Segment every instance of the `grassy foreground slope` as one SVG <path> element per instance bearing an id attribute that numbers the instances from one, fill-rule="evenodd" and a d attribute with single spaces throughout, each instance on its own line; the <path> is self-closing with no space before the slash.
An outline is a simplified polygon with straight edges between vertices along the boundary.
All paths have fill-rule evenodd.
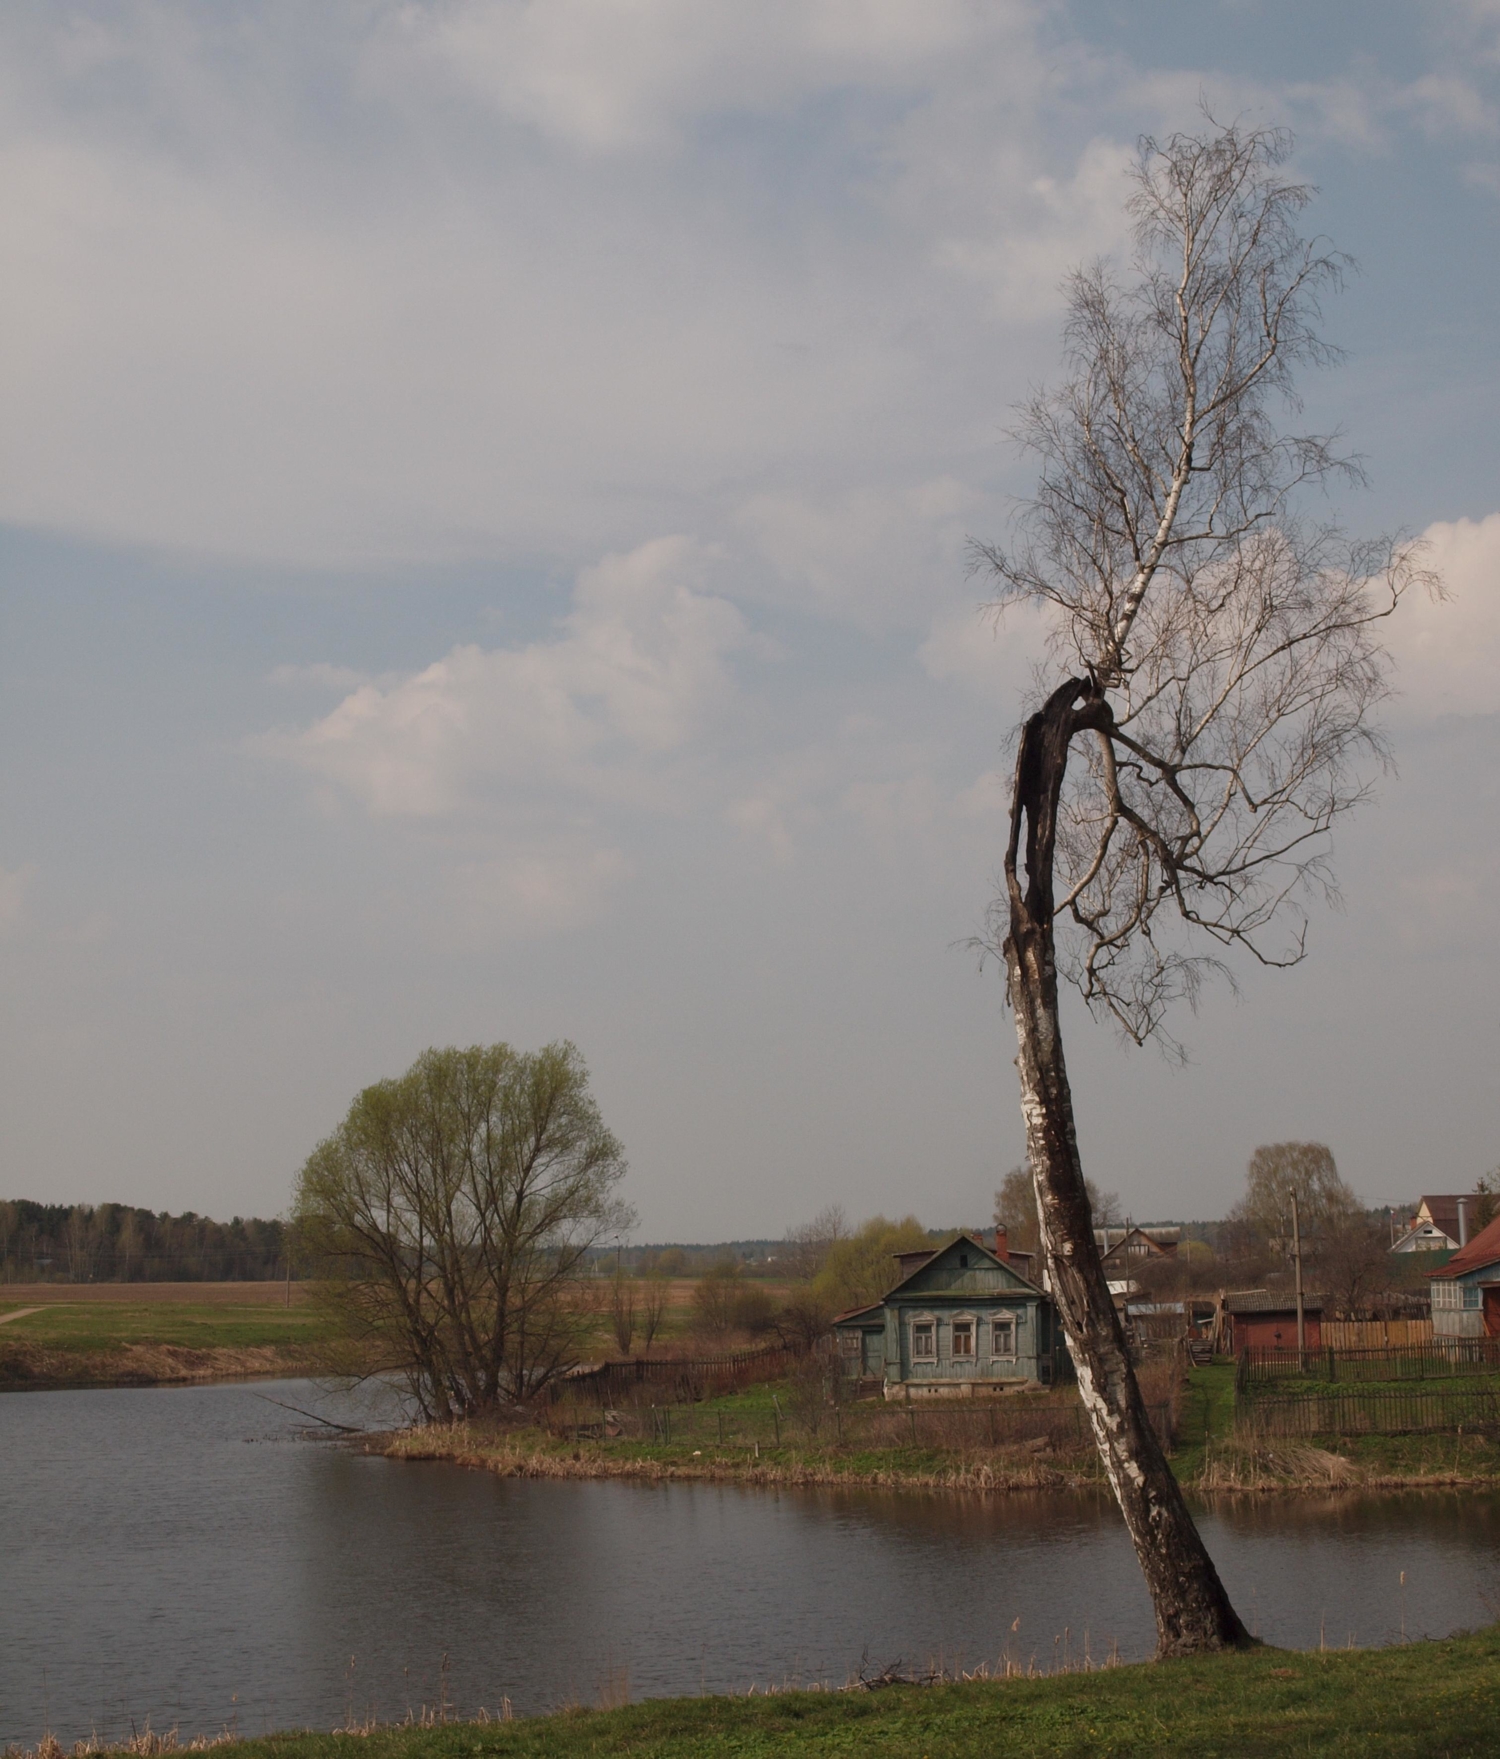
<path id="1" fill-rule="evenodd" d="M 767 1759 L 801 1755 L 899 1756 L 903 1759 L 1046 1759 L 1066 1755 L 1252 1759 L 1300 1755 L 1423 1756 L 1493 1755 L 1500 1750 L 1500 1631 L 1493 1629 L 1462 1637 L 1377 1651 L 1302 1653 L 1266 1649 L 1238 1656 L 1049 1677 L 838 1694 L 818 1693 L 666 1700 L 600 1712 L 570 1711 L 542 1719 L 378 1730 L 354 1742 L 349 1735 L 287 1735 L 237 1745 L 234 1759 L 419 1759 L 569 1759 L 616 1754 L 656 1759 Z"/>

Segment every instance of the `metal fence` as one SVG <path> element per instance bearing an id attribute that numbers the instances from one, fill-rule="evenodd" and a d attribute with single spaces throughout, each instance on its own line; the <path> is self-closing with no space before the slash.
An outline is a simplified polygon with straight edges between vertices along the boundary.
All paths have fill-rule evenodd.
<path id="1" fill-rule="evenodd" d="M 1236 1408 L 1236 1431 L 1244 1439 L 1442 1432 L 1500 1427 L 1500 1385 L 1480 1386 L 1429 1385 L 1420 1387 L 1343 1386 L 1307 1392 L 1274 1392 L 1240 1400 Z"/>
<path id="2" fill-rule="evenodd" d="M 1453 1338 L 1400 1346 L 1373 1348 L 1337 1348 L 1330 1345 L 1300 1352 L 1293 1348 L 1250 1346 L 1239 1355 L 1236 1385 L 1241 1393 L 1288 1378 L 1310 1378 L 1334 1382 L 1381 1382 L 1442 1379 L 1500 1371 L 1500 1338 Z"/>

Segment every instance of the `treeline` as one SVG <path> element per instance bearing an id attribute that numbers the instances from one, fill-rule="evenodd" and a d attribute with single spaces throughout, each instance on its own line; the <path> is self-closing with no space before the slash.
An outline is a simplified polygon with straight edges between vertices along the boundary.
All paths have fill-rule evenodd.
<path id="1" fill-rule="evenodd" d="M 177 1216 L 114 1203 L 62 1205 L 16 1199 L 0 1202 L 0 1282 L 81 1282 L 258 1281 L 286 1276 L 287 1231 L 281 1221 L 237 1217 L 222 1223 L 189 1211 Z"/>

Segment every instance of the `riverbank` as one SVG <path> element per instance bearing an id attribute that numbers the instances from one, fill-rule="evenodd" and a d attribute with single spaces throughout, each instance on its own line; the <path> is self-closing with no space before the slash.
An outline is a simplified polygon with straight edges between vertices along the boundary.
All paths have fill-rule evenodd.
<path id="1" fill-rule="evenodd" d="M 1492 1628 L 1456 1638 L 1377 1650 L 1303 1653 L 1264 1649 L 1235 1655 L 1032 1677 L 973 1679 L 932 1685 L 659 1700 L 598 1711 L 571 1709 L 544 1717 L 352 1729 L 329 1734 L 294 1733 L 216 1745 L 226 1759 L 347 1759 L 353 1735 L 363 1759 L 466 1759 L 475 1754 L 510 1759 L 575 1759 L 621 1754 L 643 1759 L 811 1759 L 852 1753 L 877 1759 L 1053 1759 L 1088 1754 L 1161 1759 L 1280 1759 L 1289 1752 L 1315 1759 L 1456 1759 L 1493 1753 L 1500 1720 L 1500 1633 Z M 128 1750 L 144 1755 L 165 1750 L 150 1737 Z M 65 1759 L 56 1743 L 37 1749 L 37 1759 Z"/>
<path id="2" fill-rule="evenodd" d="M 264 1299 L 162 1300 L 140 1295 L 106 1301 L 90 1290 L 89 1297 L 67 1302 L 54 1298 L 39 1305 L 9 1301 L 0 1305 L 0 1390 L 56 1390 L 68 1388 L 188 1384 L 254 1377 L 312 1374 L 323 1364 L 326 1324 L 314 1309 L 303 1305 L 273 1306 Z"/>
<path id="3" fill-rule="evenodd" d="M 907 1445 L 899 1416 L 882 1424 L 884 1446 L 850 1438 L 860 1426 L 852 1417 L 838 1425 L 824 1412 L 813 1428 L 791 1416 L 791 1388 L 759 1386 L 700 1404 L 687 1414 L 651 1413 L 649 1438 L 641 1414 L 620 1414 L 620 1435 L 609 1435 L 601 1420 L 570 1425 L 553 1412 L 549 1426 L 432 1425 L 366 1438 L 367 1451 L 409 1461 L 447 1461 L 509 1477 L 724 1481 L 756 1485 L 856 1485 L 970 1492 L 1092 1489 L 1105 1484 L 1098 1455 L 1082 1433 L 1070 1439 L 1066 1424 L 1021 1445 L 985 1444 L 982 1413 L 924 1411 Z M 1500 1487 L 1500 1440 L 1483 1434 L 1385 1436 L 1249 1442 L 1235 1436 L 1233 1368 L 1193 1369 L 1179 1400 L 1178 1428 L 1170 1460 L 1179 1479 L 1189 1490 L 1297 1494 L 1361 1489 L 1370 1491 Z"/>

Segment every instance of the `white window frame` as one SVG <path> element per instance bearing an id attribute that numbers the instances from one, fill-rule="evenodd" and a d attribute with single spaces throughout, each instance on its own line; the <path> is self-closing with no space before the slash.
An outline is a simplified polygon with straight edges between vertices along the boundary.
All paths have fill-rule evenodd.
<path id="1" fill-rule="evenodd" d="M 977 1357 L 977 1337 L 978 1323 L 977 1316 L 970 1314 L 954 1315 L 950 1322 L 950 1358 L 955 1361 L 973 1362 Z M 960 1353 L 957 1347 L 958 1328 L 967 1327 L 969 1348 L 966 1352 Z"/>
<path id="2" fill-rule="evenodd" d="M 1017 1344 L 1019 1329 L 1019 1315 L 1011 1313 L 991 1316 L 990 1325 L 991 1336 L 990 1357 L 996 1360 L 1015 1360 L 1018 1353 Z M 1009 1333 L 1009 1349 L 1004 1349 L 997 1347 L 997 1339 L 1004 1331 Z"/>
<path id="3" fill-rule="evenodd" d="M 1431 1287 L 1431 1305 L 1435 1310 L 1457 1310 L 1462 1306 L 1461 1285 L 1455 1280 L 1434 1281 Z"/>
<path id="4" fill-rule="evenodd" d="M 938 1345 L 937 1324 L 935 1316 L 916 1314 L 909 1319 L 909 1341 L 910 1357 L 913 1362 L 936 1362 L 938 1358 Z M 917 1344 L 918 1330 L 926 1330 L 930 1340 L 930 1349 L 926 1351 L 919 1351 Z"/>

